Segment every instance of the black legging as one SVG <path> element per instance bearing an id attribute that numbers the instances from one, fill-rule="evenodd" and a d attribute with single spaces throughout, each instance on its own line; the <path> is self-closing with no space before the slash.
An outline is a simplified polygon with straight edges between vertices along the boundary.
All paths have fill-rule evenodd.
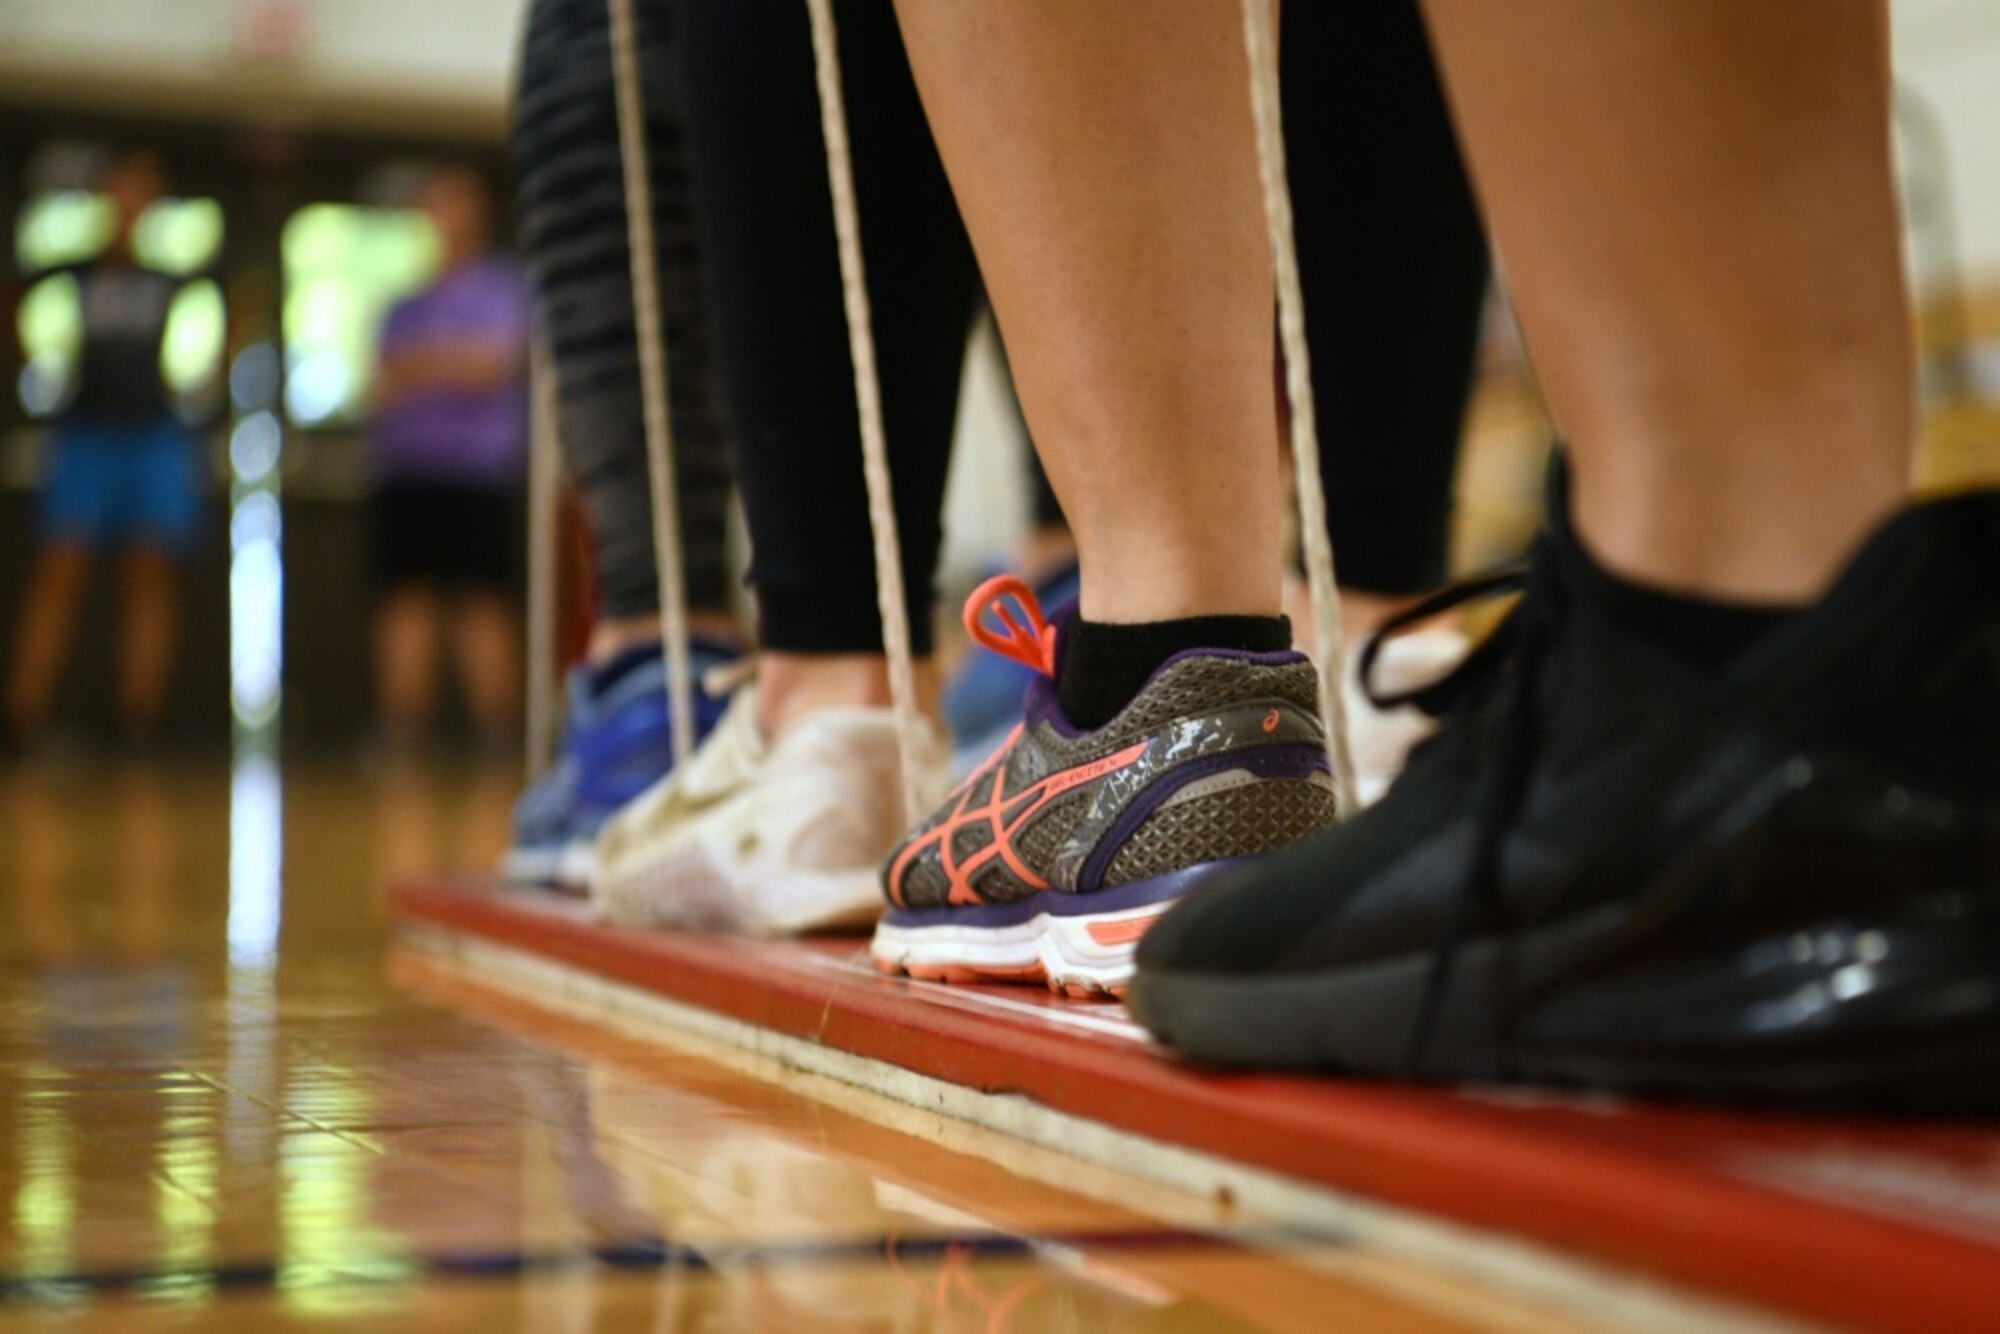
<path id="1" fill-rule="evenodd" d="M 689 149 L 697 183 L 697 225 L 721 377 L 738 455 L 738 475 L 753 541 L 752 573 L 765 647 L 794 652 L 879 652 L 881 636 L 853 383 L 806 9 L 798 0 L 682 0 L 682 60 Z M 838 9 L 842 67 L 913 643 L 920 655 L 932 647 L 933 580 L 941 539 L 941 510 L 966 339 L 978 297 L 976 265 L 914 87 L 890 0 L 841 0 Z"/>
<path id="2" fill-rule="evenodd" d="M 555 363 L 564 457 L 589 520 L 601 615 L 624 618 L 658 611 L 658 596 L 620 155 L 605 0 L 534 0 L 522 51 L 513 143 L 520 184 L 521 244 Z M 635 0 L 635 11 L 654 212 L 656 261 L 670 370 L 670 402 L 689 600 L 696 610 L 726 610 L 735 586 L 724 539 L 731 474 L 696 260 L 669 0 Z"/>
<path id="3" fill-rule="evenodd" d="M 1282 6 L 1283 114 L 1316 401 L 1329 528 L 1342 587 L 1387 594 L 1425 592 L 1445 579 L 1453 485 L 1490 269 L 1487 245 L 1416 0 L 1300 0 Z"/>

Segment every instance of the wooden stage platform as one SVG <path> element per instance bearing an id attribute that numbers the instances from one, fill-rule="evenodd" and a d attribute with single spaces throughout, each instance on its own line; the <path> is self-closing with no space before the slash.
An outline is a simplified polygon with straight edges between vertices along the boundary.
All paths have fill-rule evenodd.
<path id="1" fill-rule="evenodd" d="M 1634 1273 L 1786 1315 L 1851 1327 L 1930 1332 L 2000 1330 L 2000 1127 L 1796 1119 L 1494 1089 L 1456 1092 L 1198 1071 L 1163 1053 L 1114 1005 L 1059 1000 L 1036 988 L 949 987 L 884 978 L 870 969 L 859 939 L 765 942 L 617 930 L 592 923 L 577 901 L 470 884 L 406 884 L 393 891 L 393 912 L 414 941 L 470 948 L 469 958 L 514 959 L 716 1017 L 734 1032 L 774 1035 L 792 1050 L 852 1058 L 846 1077 L 897 1097 L 937 1101 L 939 1087 L 1004 1098 L 1112 1131 L 1142 1154 L 1161 1146 L 1576 1257 L 1599 1269 Z"/>

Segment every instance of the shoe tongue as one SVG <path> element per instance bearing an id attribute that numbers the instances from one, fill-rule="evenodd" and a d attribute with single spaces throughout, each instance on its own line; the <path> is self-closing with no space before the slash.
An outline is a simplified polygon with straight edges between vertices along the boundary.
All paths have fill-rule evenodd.
<path id="1" fill-rule="evenodd" d="M 1924 635 L 1927 627 L 1956 627 L 1993 614 L 1985 574 L 2000 564 L 2000 489 L 1983 489 L 1907 506 L 1877 528 L 1842 567 L 1827 592 L 1750 656 L 1764 663 L 1783 658 L 1820 662 L 1878 651 L 1886 642 Z"/>
<path id="2" fill-rule="evenodd" d="M 756 723 L 755 688 L 753 684 L 736 692 L 719 723 L 684 765 L 676 769 L 671 780 L 683 794 L 696 801 L 711 801 L 738 789 L 753 778 L 769 749 Z"/>
<path id="3" fill-rule="evenodd" d="M 1827 592 L 1749 643 L 1727 663 L 1724 675 L 1741 683 L 1757 677 L 1788 678 L 1793 666 L 1811 676 L 1828 661 L 1866 651 L 1884 637 L 1898 637 L 1919 619 L 1962 614 L 1973 572 L 2000 565 L 2000 489 L 1983 489 L 1904 508 L 1873 531 L 1840 569 Z M 1570 469 L 1560 450 L 1552 457 L 1546 488 L 1546 526 L 1537 559 L 1547 560 L 1564 598 L 1591 623 L 1607 624 L 1597 590 L 1608 575 L 1582 543 L 1572 522 Z"/>
<path id="4" fill-rule="evenodd" d="M 1572 620 L 1580 623 L 1581 632 L 1602 646 L 1606 630 L 1614 642 L 1636 650 L 1644 661 L 1707 681 L 1732 680 L 1740 664 L 1750 660 L 1804 609 L 1796 605 L 1743 602 L 1686 592 L 1615 572 L 1596 559 L 1576 533 L 1567 508 L 1554 508 L 1567 500 L 1567 476 L 1553 475 L 1547 556 Z"/>
<path id="5" fill-rule="evenodd" d="M 1565 588 L 1574 591 L 1588 583 L 1589 576 L 1602 571 L 1585 548 L 1575 530 L 1571 508 L 1571 470 L 1564 451 L 1559 448 L 1551 453 L 1544 486 L 1545 533 L 1540 543 L 1541 552 L 1552 564 Z"/>
<path id="6" fill-rule="evenodd" d="M 1543 523 L 1525 557 L 1530 572 L 1540 567 L 1552 573 L 1566 598 L 1573 600 L 1595 568 L 1595 564 L 1577 536 L 1570 508 L 1571 488 L 1570 469 L 1563 450 L 1559 445 L 1550 454 L 1543 485 Z"/>
<path id="7" fill-rule="evenodd" d="M 1915 572 L 1959 560 L 1961 569 L 1992 568 L 2000 559 L 2000 488 L 1989 488 L 1904 507 L 1870 533 L 1844 563 L 1824 596 L 1801 609 L 1811 611 L 1836 604 L 1875 605 L 1907 584 Z M 1545 490 L 1546 522 L 1542 547 L 1568 593 L 1589 599 L 1590 585 L 1597 579 L 1612 577 L 1587 550 L 1575 530 L 1571 508 L 1571 470 L 1561 450 L 1552 454 Z"/>

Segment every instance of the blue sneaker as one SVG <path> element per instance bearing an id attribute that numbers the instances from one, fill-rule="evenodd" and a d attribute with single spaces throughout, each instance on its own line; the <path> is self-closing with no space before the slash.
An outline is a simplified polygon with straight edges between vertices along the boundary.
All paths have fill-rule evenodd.
<path id="1" fill-rule="evenodd" d="M 1024 696 L 1037 675 L 1035 669 L 1012 658 L 993 653 L 972 653 L 943 689 L 941 707 L 953 744 L 952 770 L 954 778 L 965 778 L 1007 741 L 1015 725 L 1022 721 Z M 1039 581 L 1032 589 L 1038 604 L 1056 616 L 1080 595 L 1080 578 L 1077 564 L 1070 562 Z"/>
<path id="2" fill-rule="evenodd" d="M 515 807 L 513 844 L 503 859 L 503 875 L 518 883 L 582 886 L 589 884 L 596 835 L 608 818 L 666 775 L 673 763 L 667 663 L 658 644 L 632 648 L 602 666 L 574 668 L 568 680 L 568 707 L 562 750 L 554 766 L 524 792 Z M 738 658 L 734 648 L 697 637 L 691 644 L 697 745 L 716 726 L 728 701 L 725 695 L 711 695 L 701 684 L 707 673 Z"/>

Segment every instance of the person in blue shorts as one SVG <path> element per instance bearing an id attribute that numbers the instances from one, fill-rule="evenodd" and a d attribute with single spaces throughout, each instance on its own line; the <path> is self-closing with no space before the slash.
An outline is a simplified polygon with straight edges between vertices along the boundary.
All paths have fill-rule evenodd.
<path id="1" fill-rule="evenodd" d="M 175 657 L 178 561 L 196 538 L 202 506 L 199 452 L 193 432 L 176 417 L 160 362 L 172 302 L 190 278 L 149 267 L 135 255 L 132 243 L 136 221 L 167 189 L 162 165 L 148 152 L 126 152 L 110 161 L 97 184 L 113 205 L 113 238 L 101 255 L 61 269 L 75 280 L 83 328 L 71 397 L 55 418 L 45 465 L 41 509 L 43 540 L 20 610 L 6 701 L 6 720 L 16 741 L 31 741 L 46 723 L 92 565 L 99 556 L 115 556 L 123 593 L 119 641 L 118 714 L 127 741 L 143 741 L 154 731 L 164 703 Z"/>

